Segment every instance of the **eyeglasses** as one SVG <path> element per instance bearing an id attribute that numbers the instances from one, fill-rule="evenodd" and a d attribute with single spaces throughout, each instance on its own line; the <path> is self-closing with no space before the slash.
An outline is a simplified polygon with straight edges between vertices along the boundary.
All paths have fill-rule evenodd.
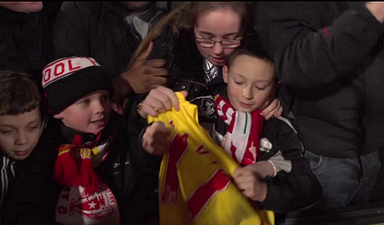
<path id="1" fill-rule="evenodd" d="M 201 47 L 212 48 L 216 43 L 220 43 L 223 48 L 237 48 L 241 43 L 242 38 L 241 37 L 231 40 L 227 40 L 217 41 L 210 39 L 206 38 L 198 37 L 195 36 L 196 41 Z"/>

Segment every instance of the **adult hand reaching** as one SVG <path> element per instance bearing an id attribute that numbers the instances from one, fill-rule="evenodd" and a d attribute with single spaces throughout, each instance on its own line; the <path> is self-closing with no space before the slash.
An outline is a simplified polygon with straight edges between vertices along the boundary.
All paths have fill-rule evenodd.
<path id="1" fill-rule="evenodd" d="M 165 60 L 161 59 L 156 59 L 148 60 L 147 58 L 153 49 L 153 42 L 150 42 L 148 46 L 136 60 L 128 70 L 121 74 L 121 77 L 127 81 L 135 93 L 145 93 L 156 87 L 166 84 L 167 80 L 166 76 L 168 75 L 168 71 L 164 68 Z"/>
<path id="2" fill-rule="evenodd" d="M 276 99 L 273 99 L 271 103 L 270 103 L 262 110 L 262 114 L 265 120 L 267 120 L 271 118 L 272 116 L 277 117 L 281 116 L 283 109 L 281 104 L 278 98 L 274 98 Z"/>

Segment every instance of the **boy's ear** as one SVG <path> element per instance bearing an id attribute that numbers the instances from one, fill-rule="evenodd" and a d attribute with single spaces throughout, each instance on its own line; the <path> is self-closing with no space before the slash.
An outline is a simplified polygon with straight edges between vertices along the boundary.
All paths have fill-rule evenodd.
<path id="1" fill-rule="evenodd" d="M 228 83 L 228 73 L 229 69 L 227 65 L 223 65 L 222 69 L 223 79 L 225 83 Z"/>

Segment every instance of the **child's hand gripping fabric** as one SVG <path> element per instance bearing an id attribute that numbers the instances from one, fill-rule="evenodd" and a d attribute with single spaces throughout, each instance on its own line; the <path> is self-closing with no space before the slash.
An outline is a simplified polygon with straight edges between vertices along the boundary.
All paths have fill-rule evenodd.
<path id="1" fill-rule="evenodd" d="M 235 182 L 237 186 L 242 192 L 245 196 L 255 201 L 257 201 L 261 202 L 265 200 L 267 193 L 267 185 L 257 173 L 251 169 L 246 167 L 241 167 L 239 166 L 234 172 L 233 177 Z"/>
<path id="2" fill-rule="evenodd" d="M 173 106 L 177 112 L 179 109 L 179 102 L 175 92 L 168 88 L 160 86 L 160 87 L 151 90 L 148 95 L 145 99 L 141 104 L 140 108 L 139 113 L 143 118 L 147 118 L 149 115 L 154 117 L 161 113 L 171 110 Z M 149 126 L 146 130 L 143 136 L 143 148 L 149 153 L 155 155 L 162 155 L 168 151 L 170 142 L 170 136 L 172 132 L 167 128 L 163 122 L 156 121 Z M 188 92 L 182 91 L 181 93 L 186 97 Z"/>
<path id="3" fill-rule="evenodd" d="M 156 121 L 151 125 L 147 128 L 143 136 L 143 148 L 149 153 L 155 155 L 162 155 L 169 150 L 170 140 L 171 131 L 167 128 L 163 122 Z"/>

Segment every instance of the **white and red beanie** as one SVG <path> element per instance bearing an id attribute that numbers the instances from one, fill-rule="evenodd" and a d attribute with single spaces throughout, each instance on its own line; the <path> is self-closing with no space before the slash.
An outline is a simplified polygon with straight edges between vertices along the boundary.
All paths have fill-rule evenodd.
<path id="1" fill-rule="evenodd" d="M 113 94 L 113 87 L 101 67 L 93 58 L 87 57 L 80 57 L 74 56 L 72 57 L 67 57 L 58 59 L 48 64 L 42 71 L 42 85 L 44 90 L 48 108 L 50 115 L 54 115 L 60 112 L 88 94 L 98 90 L 102 90 L 103 89 L 109 91 L 111 99 Z"/>

